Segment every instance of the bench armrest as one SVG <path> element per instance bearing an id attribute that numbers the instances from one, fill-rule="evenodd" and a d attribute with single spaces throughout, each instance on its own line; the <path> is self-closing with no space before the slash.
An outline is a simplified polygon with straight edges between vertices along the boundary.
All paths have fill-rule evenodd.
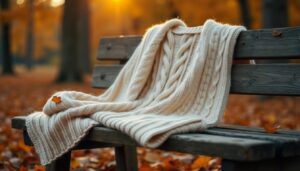
<path id="1" fill-rule="evenodd" d="M 11 124 L 12 128 L 17 129 L 25 129 L 26 127 L 26 116 L 18 116 L 13 118 L 12 117 L 12 121 Z"/>

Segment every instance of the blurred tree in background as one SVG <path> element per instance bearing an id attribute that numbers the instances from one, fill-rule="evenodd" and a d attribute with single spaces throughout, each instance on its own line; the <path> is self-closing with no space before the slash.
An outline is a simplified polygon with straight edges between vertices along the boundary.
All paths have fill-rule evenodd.
<path id="1" fill-rule="evenodd" d="M 78 20 L 79 16 L 80 0 L 66 0 L 64 7 L 63 17 L 62 22 L 62 39 L 61 37 L 62 42 L 61 47 L 62 45 L 62 57 L 60 65 L 60 69 L 59 74 L 57 80 L 58 82 L 71 81 L 82 81 L 82 76 L 79 58 L 78 51 L 79 51 L 78 47 L 79 43 L 79 32 L 78 28 L 79 23 Z"/>
<path id="2" fill-rule="evenodd" d="M 27 6 L 28 11 L 27 16 L 28 14 L 27 24 L 28 22 L 27 31 L 27 35 L 26 52 L 26 65 L 29 70 L 33 67 L 33 59 L 34 41 L 34 7 L 34 0 L 27 0 Z"/>
<path id="3" fill-rule="evenodd" d="M 10 34 L 11 28 L 10 24 L 8 20 L 4 20 L 3 16 L 0 21 L 1 21 L 1 35 L 0 33 L 1 38 L 1 42 L 0 44 L 2 45 L 1 51 L 2 53 L 0 54 L 2 57 L 3 61 L 2 70 L 3 74 L 13 74 L 13 66 L 11 54 L 11 40 Z M 9 0 L 1 0 L 0 2 L 1 8 L 1 12 L 6 12 L 10 9 L 10 5 Z"/>

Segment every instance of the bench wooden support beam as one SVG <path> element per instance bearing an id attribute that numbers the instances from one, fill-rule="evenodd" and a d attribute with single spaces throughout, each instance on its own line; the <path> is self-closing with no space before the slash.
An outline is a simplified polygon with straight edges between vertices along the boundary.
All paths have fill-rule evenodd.
<path id="1" fill-rule="evenodd" d="M 221 170 L 224 171 L 299 171 L 300 165 L 300 157 L 290 157 L 288 158 L 277 158 L 269 160 L 263 160 L 254 162 L 240 161 L 236 161 L 223 159 L 222 161 L 222 165 Z"/>
<path id="2" fill-rule="evenodd" d="M 70 170 L 70 163 L 71 155 L 71 151 L 70 151 L 66 153 L 51 163 L 47 165 L 46 166 L 46 171 L 66 171 Z"/>
<path id="3" fill-rule="evenodd" d="M 115 155 L 117 167 L 116 171 L 136 171 L 138 170 L 137 165 L 138 167 L 137 157 L 136 146 L 121 146 L 119 147 L 115 147 Z"/>

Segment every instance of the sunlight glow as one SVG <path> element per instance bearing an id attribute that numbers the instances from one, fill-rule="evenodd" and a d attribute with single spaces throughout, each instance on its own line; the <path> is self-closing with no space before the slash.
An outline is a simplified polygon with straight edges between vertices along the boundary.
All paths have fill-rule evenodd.
<path id="1" fill-rule="evenodd" d="M 122 0 L 113 0 L 114 3 L 117 4 L 121 3 Z"/>
<path id="2" fill-rule="evenodd" d="M 57 7 L 64 4 L 65 0 L 51 0 L 50 6 L 51 5 L 53 7 Z"/>
<path id="3" fill-rule="evenodd" d="M 23 4 L 24 2 L 24 0 L 18 0 L 15 2 L 19 5 Z"/>

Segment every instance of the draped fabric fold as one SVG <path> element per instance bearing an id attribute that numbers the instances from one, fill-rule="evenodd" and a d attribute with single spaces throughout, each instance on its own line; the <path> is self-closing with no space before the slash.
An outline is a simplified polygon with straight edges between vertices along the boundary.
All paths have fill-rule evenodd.
<path id="1" fill-rule="evenodd" d="M 28 116 L 26 122 L 26 128 L 43 165 L 48 164 L 72 148 L 88 133 L 89 129 L 100 123 L 107 127 L 113 128 L 127 134 L 137 141 L 142 146 L 152 148 L 159 147 L 171 134 L 203 130 L 216 125 L 224 112 L 230 86 L 230 75 L 234 46 L 239 33 L 246 28 L 219 23 L 212 20 L 207 20 L 202 27 L 187 27 L 185 23 L 179 19 L 172 19 L 149 28 L 128 62 L 124 66 L 114 82 L 102 95 L 96 96 L 74 91 L 63 91 L 55 93 L 46 103 L 42 112 L 36 112 Z M 58 101 L 52 100 L 59 97 Z"/>

